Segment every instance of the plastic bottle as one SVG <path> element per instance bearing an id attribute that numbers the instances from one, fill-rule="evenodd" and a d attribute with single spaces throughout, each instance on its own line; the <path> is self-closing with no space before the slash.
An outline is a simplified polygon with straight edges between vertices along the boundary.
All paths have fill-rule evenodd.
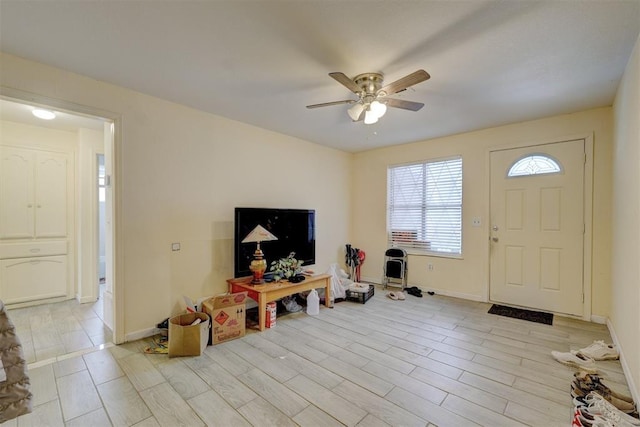
<path id="1" fill-rule="evenodd" d="M 309 315 L 315 315 L 319 314 L 319 300 L 320 300 L 317 292 L 316 289 L 312 289 L 308 295 L 307 298 L 307 306 L 306 313 Z"/>

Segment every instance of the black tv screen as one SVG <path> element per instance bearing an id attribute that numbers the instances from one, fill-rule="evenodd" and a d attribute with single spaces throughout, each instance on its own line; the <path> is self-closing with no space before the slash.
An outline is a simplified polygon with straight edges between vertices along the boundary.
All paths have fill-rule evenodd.
<path id="1" fill-rule="evenodd" d="M 278 240 L 261 242 L 261 247 L 268 265 L 267 270 L 268 273 L 272 261 L 287 257 L 291 252 L 295 252 L 295 258 L 303 261 L 303 265 L 315 264 L 315 210 L 297 209 L 250 208 L 235 208 L 234 235 L 234 277 L 244 277 L 252 274 L 249 269 L 256 247 L 256 243 L 241 243 L 244 238 L 259 224 L 274 235 Z"/>

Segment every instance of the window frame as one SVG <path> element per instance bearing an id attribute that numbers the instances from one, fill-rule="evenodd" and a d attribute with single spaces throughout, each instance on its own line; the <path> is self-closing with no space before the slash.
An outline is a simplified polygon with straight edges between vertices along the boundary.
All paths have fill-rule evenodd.
<path id="1" fill-rule="evenodd" d="M 507 168 L 506 173 L 506 179 L 515 179 L 524 177 L 535 176 L 539 176 L 560 174 L 564 174 L 564 168 L 561 162 L 553 156 L 542 152 L 536 152 L 532 153 L 529 153 L 518 158 Z M 537 157 L 544 158 L 559 168 L 557 170 L 547 171 L 528 173 L 524 173 L 515 175 L 511 175 L 512 171 L 513 171 L 517 164 L 528 158 L 534 158 Z"/>
<path id="2" fill-rule="evenodd" d="M 386 217 L 386 238 L 388 247 L 396 247 L 404 249 L 411 255 L 462 259 L 463 255 L 463 185 L 464 170 L 462 154 L 446 157 L 427 159 L 415 162 L 387 165 L 387 194 Z M 459 252 L 450 252 L 426 248 L 431 243 L 426 240 L 417 240 L 418 235 L 427 236 L 427 212 L 447 209 L 447 203 L 432 205 L 430 210 L 427 205 L 426 198 L 429 191 L 427 187 L 429 177 L 426 171 L 429 164 L 454 161 L 459 162 L 459 184 L 452 184 L 459 188 L 459 192 L 454 197 L 459 199 L 459 208 L 457 202 L 452 208 L 459 209 L 458 226 L 456 230 L 459 236 Z M 395 233 L 403 233 L 407 238 L 406 242 L 398 242 L 398 239 L 393 239 L 394 232 L 391 228 L 393 206 L 392 205 L 392 175 L 395 169 L 410 167 L 417 165 L 422 166 L 423 170 L 421 195 L 422 203 L 420 218 L 420 227 L 418 231 L 408 230 L 396 230 Z"/>

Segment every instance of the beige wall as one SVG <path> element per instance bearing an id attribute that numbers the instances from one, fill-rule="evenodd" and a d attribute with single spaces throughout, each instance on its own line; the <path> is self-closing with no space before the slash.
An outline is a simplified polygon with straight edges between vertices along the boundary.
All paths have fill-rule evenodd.
<path id="1" fill-rule="evenodd" d="M 383 257 L 386 246 L 386 175 L 388 165 L 459 155 L 463 156 L 463 259 L 455 259 L 427 256 L 409 256 L 409 283 L 444 294 L 485 301 L 488 293 L 488 199 L 489 195 L 488 154 L 490 148 L 518 144 L 532 144 L 565 140 L 570 137 L 592 135 L 594 143 L 593 214 L 593 263 L 591 271 L 593 279 L 592 315 L 608 316 L 610 307 L 610 208 L 612 123 L 612 108 L 601 108 L 583 112 L 510 125 L 409 144 L 356 153 L 354 164 L 354 197 L 353 244 L 366 252 L 367 257 L 362 267 L 362 276 L 379 282 L 382 275 Z M 482 217 L 482 227 L 472 227 L 472 217 Z M 433 264 L 433 271 L 428 271 L 428 263 Z"/>
<path id="2" fill-rule="evenodd" d="M 26 147 L 33 147 L 52 150 L 67 151 L 75 152 L 77 145 L 77 132 L 73 131 L 57 130 L 7 121 L 0 120 L 0 142 L 4 145 L 10 145 Z"/>
<path id="3" fill-rule="evenodd" d="M 239 206 L 306 208 L 316 209 L 317 245 L 316 270 L 323 271 L 332 263 L 342 260 L 342 247 L 349 237 L 350 195 L 349 185 L 352 155 L 192 109 L 3 53 L 0 57 L 0 82 L 2 86 L 115 113 L 121 118 L 121 142 L 117 147 L 121 173 L 119 177 L 121 188 L 119 260 L 118 269 L 121 280 L 116 290 L 123 293 L 124 314 L 124 334 L 129 338 L 140 336 L 168 316 L 183 309 L 182 294 L 196 297 L 226 292 L 226 279 L 233 275 L 233 208 Z M 171 242 L 181 242 L 180 252 L 171 252 Z"/>
<path id="4" fill-rule="evenodd" d="M 613 161 L 614 168 L 613 179 L 613 231 L 612 272 L 612 299 L 611 322 L 624 356 L 623 362 L 628 370 L 636 400 L 640 397 L 640 221 L 640 69 L 640 38 L 627 66 L 622 82 L 619 86 L 614 106 L 615 118 Z"/>

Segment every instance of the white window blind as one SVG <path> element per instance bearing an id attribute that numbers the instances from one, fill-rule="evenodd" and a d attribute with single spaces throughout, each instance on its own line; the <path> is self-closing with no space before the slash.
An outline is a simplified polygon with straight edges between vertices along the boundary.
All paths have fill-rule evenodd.
<path id="1" fill-rule="evenodd" d="M 387 225 L 389 246 L 411 249 L 413 253 L 426 253 L 461 254 L 462 184 L 462 157 L 392 167 L 388 168 L 388 202 Z"/>

